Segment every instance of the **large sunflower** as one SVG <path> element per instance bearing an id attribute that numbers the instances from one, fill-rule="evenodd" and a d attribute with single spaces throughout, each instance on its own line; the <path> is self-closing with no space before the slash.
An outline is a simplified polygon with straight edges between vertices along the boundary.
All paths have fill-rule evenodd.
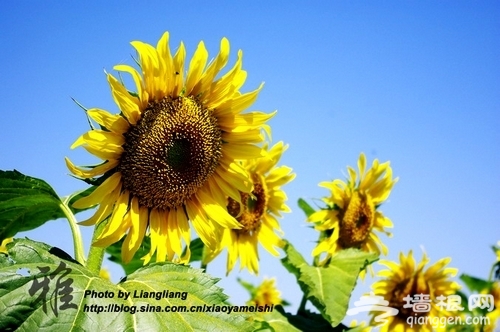
<path id="1" fill-rule="evenodd" d="M 439 299 L 454 294 L 460 287 L 456 282 L 449 279 L 457 274 L 458 269 L 446 267 L 452 258 L 443 258 L 423 271 L 429 261 L 425 254 L 417 267 L 411 250 L 407 256 L 400 252 L 400 263 L 384 260 L 378 262 L 389 269 L 378 272 L 378 276 L 385 278 L 374 283 L 372 288 L 375 295 L 382 296 L 389 302 L 388 306 L 398 310 L 398 315 L 387 318 L 389 322 L 381 327 L 381 332 L 392 331 L 432 331 L 433 317 L 450 316 L 449 312 L 438 306 Z M 412 299 L 416 301 L 423 300 L 430 300 L 428 310 L 421 304 L 422 308 L 411 307 Z M 416 323 L 411 327 L 408 323 L 408 316 Z M 426 315 L 429 319 L 418 318 Z M 377 316 L 381 312 L 376 312 L 372 315 Z M 421 324 L 416 322 L 426 322 Z"/>
<path id="2" fill-rule="evenodd" d="M 266 154 L 263 158 L 244 161 L 242 164 L 250 174 L 254 188 L 251 194 L 240 192 L 240 200 L 235 200 L 233 196 L 229 197 L 227 203 L 227 211 L 241 223 L 242 228 L 222 229 L 222 246 L 217 251 L 209 250 L 205 259 L 206 263 L 217 256 L 223 248 L 228 247 L 227 274 L 232 270 L 237 260 L 240 259 L 240 269 L 246 268 L 254 274 L 258 274 L 259 264 L 258 245 L 259 241 L 267 251 L 276 256 L 280 255 L 275 247 L 282 247 L 281 238 L 275 231 L 282 234 L 277 218 L 281 216 L 280 212 L 290 212 L 289 208 L 285 203 L 287 197 L 285 193 L 280 187 L 294 179 L 295 174 L 291 173 L 292 169 L 286 166 L 275 167 L 287 147 L 282 142 L 278 142 L 267 152 L 267 146 L 263 146 Z"/>
<path id="3" fill-rule="evenodd" d="M 71 148 L 81 146 L 105 162 L 93 167 L 79 168 L 66 158 L 67 166 L 75 176 L 85 179 L 99 177 L 96 182 L 98 186 L 90 195 L 77 201 L 74 206 L 80 208 L 99 206 L 94 215 L 81 224 L 90 225 L 109 219 L 95 245 L 107 246 L 117 241 L 127 234 L 122 247 L 123 261 L 130 261 L 150 227 L 151 251 L 145 258 L 147 262 L 156 253 L 156 261 L 172 260 L 182 254 L 182 239 L 186 245 L 190 242 L 189 219 L 200 237 L 210 249 L 218 246 L 214 222 L 223 228 L 240 228 L 240 223 L 225 210 L 227 197 L 240 201 L 240 192 L 249 193 L 253 189 L 250 177 L 239 161 L 260 157 L 262 149 L 254 144 L 263 141 L 262 129 L 269 130 L 265 122 L 274 115 L 257 112 L 241 113 L 254 102 L 262 86 L 251 92 L 241 94 L 239 90 L 246 79 L 246 72 L 242 70 L 242 51 L 238 52 L 237 64 L 224 75 L 219 75 L 229 58 L 229 42 L 224 37 L 221 41 L 219 54 L 207 66 L 208 54 L 203 42 L 199 43 L 185 75 L 185 49 L 182 42 L 172 57 L 169 46 L 169 34 L 165 32 L 156 47 L 139 41 L 130 43 L 137 50 L 140 72 L 127 65 L 114 66 L 115 70 L 130 74 L 135 84 L 136 92 L 131 92 L 111 74 L 106 74 L 113 97 L 120 110 L 119 114 L 111 114 L 101 109 L 89 109 L 86 114 L 101 126 L 101 130 L 91 130 L 78 138 Z"/>
<path id="4" fill-rule="evenodd" d="M 315 223 L 315 229 L 324 231 L 326 235 L 313 251 L 313 256 L 317 256 L 326 251 L 326 256 L 321 263 L 325 263 L 334 253 L 343 249 L 353 247 L 368 251 L 387 254 L 387 248 L 380 240 L 374 231 L 383 232 L 390 236 L 391 234 L 384 229 L 392 227 L 392 222 L 377 209 L 387 199 L 393 186 L 398 179 L 392 179 L 392 170 L 388 162 L 381 164 L 375 159 L 370 169 L 366 172 L 366 157 L 362 152 L 358 161 L 359 176 L 353 168 L 348 167 L 349 177 L 347 183 L 339 179 L 329 182 L 323 182 L 319 185 L 330 190 L 331 196 L 322 199 L 328 206 L 310 215 L 308 221 Z"/>

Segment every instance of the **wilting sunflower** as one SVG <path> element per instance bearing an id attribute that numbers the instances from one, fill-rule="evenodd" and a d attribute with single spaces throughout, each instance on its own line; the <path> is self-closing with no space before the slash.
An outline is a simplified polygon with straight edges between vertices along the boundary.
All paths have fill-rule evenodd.
<path id="1" fill-rule="evenodd" d="M 375 231 L 381 232 L 392 235 L 384 229 L 393 227 L 391 221 L 378 210 L 379 206 L 388 198 L 392 188 L 398 179 L 392 179 L 392 170 L 388 162 L 381 164 L 375 159 L 370 169 L 366 172 L 366 156 L 361 152 L 358 162 L 359 176 L 353 168 L 348 167 L 349 177 L 347 183 L 339 179 L 329 182 L 323 182 L 319 185 L 330 190 L 331 196 L 322 199 L 328 206 L 310 215 L 308 221 L 315 223 L 315 229 L 325 232 L 326 236 L 316 247 L 313 251 L 313 256 L 317 256 L 326 251 L 326 256 L 321 263 L 326 263 L 334 253 L 343 249 L 353 247 L 367 251 L 387 254 L 387 248 L 379 239 Z"/>
<path id="2" fill-rule="evenodd" d="M 417 267 L 411 250 L 407 257 L 401 252 L 399 256 L 400 263 L 384 260 L 378 262 L 389 269 L 378 272 L 378 276 L 385 278 L 374 283 L 372 288 L 375 295 L 382 296 L 389 302 L 388 307 L 398 309 L 398 314 L 387 318 L 388 322 L 381 327 L 381 332 L 390 331 L 432 331 L 433 317 L 444 317 L 452 313 L 438 306 L 439 300 L 454 294 L 461 286 L 449 279 L 457 274 L 458 269 L 446 267 L 452 258 L 443 258 L 423 271 L 430 260 L 424 255 Z M 418 302 L 427 304 L 420 304 L 418 308 L 411 305 Z M 408 324 L 409 317 L 413 323 L 413 327 Z M 381 312 L 376 312 L 372 315 L 377 316 Z"/>
<path id="3" fill-rule="evenodd" d="M 239 93 L 247 74 L 242 69 L 242 51 L 238 52 L 237 64 L 224 75 L 218 74 L 228 61 L 230 44 L 226 38 L 221 39 L 220 52 L 207 66 L 208 54 L 203 42 L 200 42 L 185 73 L 185 49 L 182 42 L 172 57 L 169 46 L 169 34 L 165 32 L 156 47 L 139 41 L 130 43 L 137 50 L 140 72 L 127 65 L 114 66 L 115 70 L 130 74 L 135 84 L 136 92 L 131 92 L 111 74 L 106 74 L 113 97 L 120 110 L 119 114 L 111 114 L 101 109 L 89 109 L 86 114 L 101 126 L 101 130 L 90 130 L 77 139 L 72 148 L 83 146 L 87 151 L 105 161 L 98 166 L 78 168 L 66 158 L 67 166 L 75 176 L 85 179 L 99 177 L 95 183 L 99 185 L 90 195 L 77 201 L 74 206 L 80 208 L 99 206 L 95 214 L 81 224 L 88 225 L 99 223 L 110 217 L 95 246 L 107 246 L 117 241 L 127 234 L 122 247 L 123 261 L 129 261 L 137 250 L 148 228 L 151 239 L 151 251 L 145 258 L 147 262 L 156 253 L 156 261 L 171 260 L 182 255 L 182 239 L 186 245 L 190 242 L 189 219 L 200 237 L 208 247 L 215 249 L 218 244 L 215 231 L 215 223 L 224 228 L 240 228 L 240 224 L 226 211 L 227 197 L 240 201 L 240 192 L 249 193 L 253 189 L 251 179 L 240 161 L 260 157 L 262 149 L 254 144 L 263 141 L 262 129 L 269 130 L 265 122 L 274 115 L 257 112 L 241 113 L 254 102 L 262 86 L 252 92 Z"/>
<path id="4" fill-rule="evenodd" d="M 294 179 L 295 175 L 291 173 L 292 169 L 286 166 L 275 167 L 287 147 L 282 142 L 278 142 L 268 151 L 264 145 L 265 157 L 251 160 L 244 161 L 242 164 L 250 174 L 254 188 L 251 194 L 240 192 L 238 200 L 234 199 L 234 195 L 229 197 L 227 201 L 227 211 L 241 223 L 242 227 L 238 229 L 222 229 L 222 245 L 217 251 L 209 250 L 204 261 L 209 262 L 218 255 L 223 248 L 228 247 L 227 274 L 232 270 L 237 260 L 240 259 L 240 269 L 247 268 L 251 273 L 258 274 L 259 264 L 258 245 L 259 241 L 267 251 L 276 256 L 280 255 L 275 247 L 282 247 L 282 240 L 276 232 L 283 235 L 276 217 L 281 217 L 280 212 L 290 212 L 289 208 L 285 203 L 287 197 L 285 193 L 280 187 Z"/>

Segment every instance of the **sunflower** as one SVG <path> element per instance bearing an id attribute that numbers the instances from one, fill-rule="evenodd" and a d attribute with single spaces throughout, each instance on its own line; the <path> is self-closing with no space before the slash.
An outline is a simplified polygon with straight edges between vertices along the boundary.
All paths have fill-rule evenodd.
<path id="1" fill-rule="evenodd" d="M 266 121 L 274 115 L 257 112 L 241 113 L 255 101 L 262 86 L 251 92 L 243 93 L 239 91 L 246 78 L 246 72 L 242 70 L 242 53 L 240 49 L 235 65 L 224 75 L 218 74 L 228 61 L 230 47 L 226 37 L 221 40 L 219 54 L 207 65 L 208 53 L 203 42 L 200 42 L 185 73 L 184 67 L 186 52 L 182 42 L 172 57 L 169 46 L 169 33 L 164 33 L 156 47 L 139 41 L 131 42 L 138 54 L 138 63 L 141 73 L 127 65 L 116 65 L 114 69 L 131 75 L 137 92 L 130 92 L 125 85 L 111 74 L 106 74 L 113 98 L 120 110 L 120 114 L 112 114 L 97 108 L 87 110 L 87 115 L 100 125 L 101 129 L 92 129 L 78 138 L 71 148 L 83 146 L 87 151 L 103 160 L 99 165 L 85 168 L 77 167 L 66 157 L 67 166 L 73 175 L 97 185 L 92 193 L 74 203 L 74 207 L 81 208 L 99 206 L 94 215 L 81 223 L 87 225 L 98 224 L 110 218 L 94 245 L 107 247 L 127 234 L 122 246 L 122 257 L 125 262 L 130 261 L 148 231 L 151 239 L 151 250 L 144 258 L 146 264 L 156 252 L 156 261 L 171 260 L 182 255 L 182 240 L 187 246 L 190 242 L 190 220 L 198 235 L 209 248 L 215 249 L 218 244 L 216 226 L 236 229 L 241 227 L 237 220 L 225 210 L 227 196 L 240 202 L 240 192 L 249 193 L 253 190 L 251 178 L 240 162 L 262 156 L 262 148 L 254 144 L 263 141 L 262 129 L 269 131 Z"/>
<path id="2" fill-rule="evenodd" d="M 455 294 L 460 287 L 455 281 L 449 279 L 457 274 L 458 269 L 446 267 L 452 258 L 443 258 L 423 271 L 430 260 L 424 255 L 417 267 L 411 250 L 407 257 L 401 252 L 399 256 L 400 263 L 384 260 L 378 262 L 389 269 L 378 272 L 378 276 L 385 278 L 374 283 L 372 288 L 375 295 L 382 296 L 389 302 L 388 306 L 398 310 L 398 315 L 387 318 L 387 324 L 383 325 L 380 331 L 432 331 L 432 318 L 449 315 L 445 308 L 441 309 L 438 305 L 439 298 L 443 298 Z M 421 305 L 427 307 L 418 308 L 411 306 L 419 299 L 429 304 Z M 411 327 L 408 323 L 408 317 L 415 322 Z M 425 322 L 418 325 L 417 322 Z M 375 316 L 380 313 L 376 311 Z M 372 317 L 372 324 L 375 322 Z"/>
<path id="3" fill-rule="evenodd" d="M 281 292 L 277 289 L 276 284 L 276 279 L 272 278 L 268 279 L 266 278 L 257 288 L 256 286 L 255 292 L 252 296 L 252 299 L 248 302 L 252 305 L 262 306 L 269 305 L 279 305 L 283 303 L 281 296 Z"/>
<path id="4" fill-rule="evenodd" d="M 393 223 L 378 210 L 379 206 L 388 198 L 392 188 L 398 179 L 392 179 L 392 170 L 388 162 L 381 164 L 375 159 L 370 169 L 365 173 L 366 165 L 366 156 L 361 152 L 358 162 L 359 176 L 352 167 L 348 167 L 349 177 L 347 183 L 339 179 L 329 182 L 323 182 L 318 185 L 330 189 L 331 195 L 323 199 L 328 207 L 315 212 L 309 216 L 308 221 L 315 223 L 315 229 L 325 232 L 325 236 L 314 249 L 312 255 L 317 256 L 326 251 L 326 256 L 320 264 L 325 264 L 334 253 L 343 249 L 353 247 L 380 254 L 381 250 L 387 256 L 387 248 L 380 240 L 374 231 L 379 231 L 391 236 L 384 228 L 391 228 Z"/>
<path id="5" fill-rule="evenodd" d="M 251 273 L 258 274 L 259 265 L 258 246 L 259 241 L 267 251 L 276 256 L 280 255 L 275 247 L 282 247 L 282 240 L 276 232 L 283 235 L 276 217 L 281 217 L 281 212 L 290 212 L 289 208 L 285 203 L 287 197 L 284 191 L 279 188 L 294 179 L 295 174 L 291 173 L 292 169 L 286 166 L 275 167 L 287 147 L 282 142 L 278 142 L 269 151 L 266 144 L 264 147 L 265 157 L 251 160 L 244 161 L 242 165 L 250 174 L 254 188 L 251 194 L 240 192 L 238 201 L 231 196 L 227 199 L 227 212 L 241 223 L 242 227 L 238 229 L 234 228 L 227 228 L 222 230 L 222 246 L 216 251 L 209 250 L 205 258 L 205 262 L 209 262 L 219 254 L 223 248 L 228 247 L 227 274 L 232 270 L 237 260 L 240 259 L 240 269 L 247 268 Z"/>

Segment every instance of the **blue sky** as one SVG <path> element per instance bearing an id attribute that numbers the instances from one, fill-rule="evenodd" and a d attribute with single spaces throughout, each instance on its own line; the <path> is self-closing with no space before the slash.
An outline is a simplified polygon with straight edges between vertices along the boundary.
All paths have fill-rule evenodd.
<path id="1" fill-rule="evenodd" d="M 233 64 L 238 48 L 243 50 L 243 66 L 249 75 L 243 91 L 253 90 L 263 81 L 266 85 L 252 109 L 278 113 L 271 121 L 274 141 L 282 140 L 291 146 L 281 161 L 295 170 L 297 178 L 285 187 L 292 210 L 281 222 L 286 237 L 308 258 L 318 235 L 309 228 L 296 202 L 301 196 L 311 203 L 328 193 L 317 183 L 345 177 L 347 165 L 355 166 L 360 152 L 364 151 L 369 159 L 390 160 L 394 174 L 400 178 L 389 199 L 380 209 L 394 222 L 393 238 L 380 237 L 389 247 L 389 259 L 396 260 L 399 252 L 413 249 L 419 260 L 423 248 L 433 262 L 445 256 L 452 257 L 452 266 L 466 273 L 486 278 L 494 258 L 490 246 L 500 240 L 500 229 L 498 217 L 500 177 L 499 143 L 500 137 L 500 4 L 494 1 L 471 2 L 461 1 L 304 2 L 293 5 L 283 2 L 221 2 L 209 6 L 203 1 L 177 2 L 150 1 L 145 4 L 111 1 L 104 3 L 62 3 L 50 7 L 38 2 L 11 2 L 4 4 L 0 16 L 2 77 L 0 81 L 1 114 L 0 129 L 0 170 L 16 169 L 26 174 L 44 179 L 62 196 L 85 187 L 84 183 L 69 177 L 64 162 L 65 155 L 80 164 L 97 162 L 82 149 L 71 152 L 69 146 L 89 127 L 83 112 L 71 100 L 71 96 L 87 107 L 98 107 L 117 112 L 103 72 L 120 63 L 132 64 L 134 51 L 128 42 L 138 40 L 155 44 L 165 30 L 170 32 L 172 49 L 184 40 L 189 57 L 194 51 L 199 41 L 203 40 L 212 57 L 216 55 L 221 37 L 230 39 Z M 284 297 L 296 308 L 300 300 L 299 288 L 277 260 L 261 249 L 261 275 L 257 277 L 235 271 L 219 283 L 238 305 L 247 299 L 247 293 L 235 283 L 236 276 L 255 283 L 265 276 L 276 276 Z M 64 220 L 57 220 L 24 235 L 73 252 L 69 228 Z M 210 273 L 221 278 L 225 275 L 225 254 L 208 267 Z M 369 289 L 372 280 L 368 279 L 356 291 L 353 301 Z M 115 280 L 124 274 L 119 268 L 107 262 Z M 83 228 L 86 243 L 90 242 L 91 228 Z"/>

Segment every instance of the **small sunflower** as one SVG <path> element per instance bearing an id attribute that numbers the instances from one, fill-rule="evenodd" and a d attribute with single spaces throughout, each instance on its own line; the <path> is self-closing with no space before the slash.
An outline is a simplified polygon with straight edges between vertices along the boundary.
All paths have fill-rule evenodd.
<path id="1" fill-rule="evenodd" d="M 95 245 L 106 246 L 116 242 L 127 234 L 122 247 L 122 257 L 125 262 L 130 261 L 143 239 L 148 229 L 151 240 L 151 252 L 144 258 L 147 263 L 156 252 L 156 261 L 171 260 L 182 255 L 182 240 L 187 246 L 190 242 L 189 220 L 200 237 L 209 248 L 217 248 L 216 225 L 226 228 L 240 228 L 238 221 L 225 210 L 227 196 L 239 202 L 240 192 L 249 193 L 253 189 L 251 179 L 240 161 L 260 157 L 263 150 L 255 144 L 263 141 L 262 129 L 269 131 L 266 121 L 274 115 L 257 112 L 241 113 L 255 101 L 262 87 L 244 94 L 239 91 L 246 79 L 246 72 L 242 70 L 242 51 L 238 52 L 237 64 L 224 75 L 218 75 L 229 59 L 229 42 L 225 37 L 221 40 L 219 53 L 207 66 L 208 54 L 203 42 L 199 43 L 185 74 L 184 68 L 186 53 L 182 42 L 173 57 L 169 47 L 169 34 L 165 32 L 156 47 L 139 41 L 130 43 L 137 50 L 140 72 L 127 65 L 114 66 L 115 70 L 130 74 L 135 84 L 136 92 L 131 92 L 111 74 L 106 74 L 113 98 L 120 110 L 120 114 L 111 114 L 101 109 L 89 109 L 87 115 L 101 126 L 100 130 L 91 130 L 79 137 L 71 148 L 83 146 L 87 151 L 103 160 L 98 166 L 79 168 L 66 158 L 67 166 L 73 175 L 98 185 L 92 194 L 77 201 L 74 206 L 80 209 L 100 205 L 94 215 L 81 224 L 92 225 L 110 218 Z M 183 261 L 190 259 L 184 255 Z"/>
<path id="2" fill-rule="evenodd" d="M 309 216 L 308 221 L 315 222 L 315 229 L 325 232 L 327 236 L 319 243 L 313 251 L 313 256 L 317 256 L 326 251 L 326 256 L 321 263 L 326 263 L 331 256 L 336 252 L 346 248 L 359 248 L 365 251 L 387 254 L 387 248 L 380 240 L 374 231 L 382 232 L 390 236 L 392 235 L 383 228 L 389 228 L 393 226 L 392 222 L 377 209 L 388 197 L 392 188 L 398 179 L 392 179 L 392 170 L 388 162 L 381 164 L 375 159 L 370 169 L 365 173 L 366 165 L 366 156 L 361 152 L 358 162 L 359 174 L 352 168 L 348 166 L 349 178 L 347 183 L 339 179 L 329 182 L 323 182 L 318 185 L 330 189 L 331 195 L 322 200 L 327 204 L 326 209 L 319 210 Z"/>
<path id="3" fill-rule="evenodd" d="M 407 318 L 411 316 L 415 318 L 423 316 L 435 317 L 446 316 L 450 314 L 444 309 L 441 309 L 437 304 L 437 299 L 442 296 L 446 297 L 455 293 L 461 287 L 454 281 L 449 278 L 456 276 L 458 269 L 446 267 L 452 258 L 443 258 L 423 271 L 430 260 L 424 255 L 417 267 L 411 250 L 407 257 L 401 252 L 399 257 L 400 263 L 384 260 L 378 262 L 389 269 L 378 272 L 378 276 L 385 278 L 374 283 L 372 288 L 375 295 L 382 296 L 389 302 L 388 306 L 399 310 L 396 316 L 388 317 L 388 323 L 381 327 L 381 332 L 390 331 L 432 331 L 432 319 L 424 320 L 429 323 L 426 325 L 414 324 L 412 328 L 407 322 Z M 415 295 L 423 298 L 423 295 L 428 295 L 430 302 L 430 310 L 423 312 L 417 312 L 407 303 L 412 303 L 411 299 L 416 299 Z M 375 312 L 375 317 L 380 312 Z M 372 324 L 375 324 L 372 318 Z"/>
<path id="4" fill-rule="evenodd" d="M 279 305 L 283 303 L 281 296 L 281 292 L 277 289 L 276 284 L 276 278 L 271 278 L 269 279 L 264 279 L 262 283 L 255 289 L 255 293 L 250 301 L 250 305 L 266 306 L 264 305 Z"/>
<path id="5" fill-rule="evenodd" d="M 286 166 L 275 167 L 287 147 L 282 142 L 278 142 L 268 151 L 264 145 L 265 157 L 242 162 L 243 167 L 249 172 L 254 188 L 251 194 L 240 192 L 240 199 L 234 199 L 234 195 L 229 197 L 227 201 L 227 210 L 231 216 L 236 218 L 242 227 L 222 230 L 222 244 L 218 251 L 208 251 L 205 261 L 209 262 L 218 255 L 223 248 L 228 247 L 227 274 L 232 270 L 237 260 L 240 259 L 240 269 L 247 268 L 251 273 L 258 274 L 259 267 L 258 242 L 269 252 L 277 257 L 279 254 L 275 247 L 281 247 L 281 238 L 275 231 L 283 235 L 276 217 L 281 217 L 281 212 L 290 212 L 289 208 L 285 203 L 287 197 L 285 193 L 280 187 L 294 179 L 295 174 L 291 173 L 292 169 Z"/>

